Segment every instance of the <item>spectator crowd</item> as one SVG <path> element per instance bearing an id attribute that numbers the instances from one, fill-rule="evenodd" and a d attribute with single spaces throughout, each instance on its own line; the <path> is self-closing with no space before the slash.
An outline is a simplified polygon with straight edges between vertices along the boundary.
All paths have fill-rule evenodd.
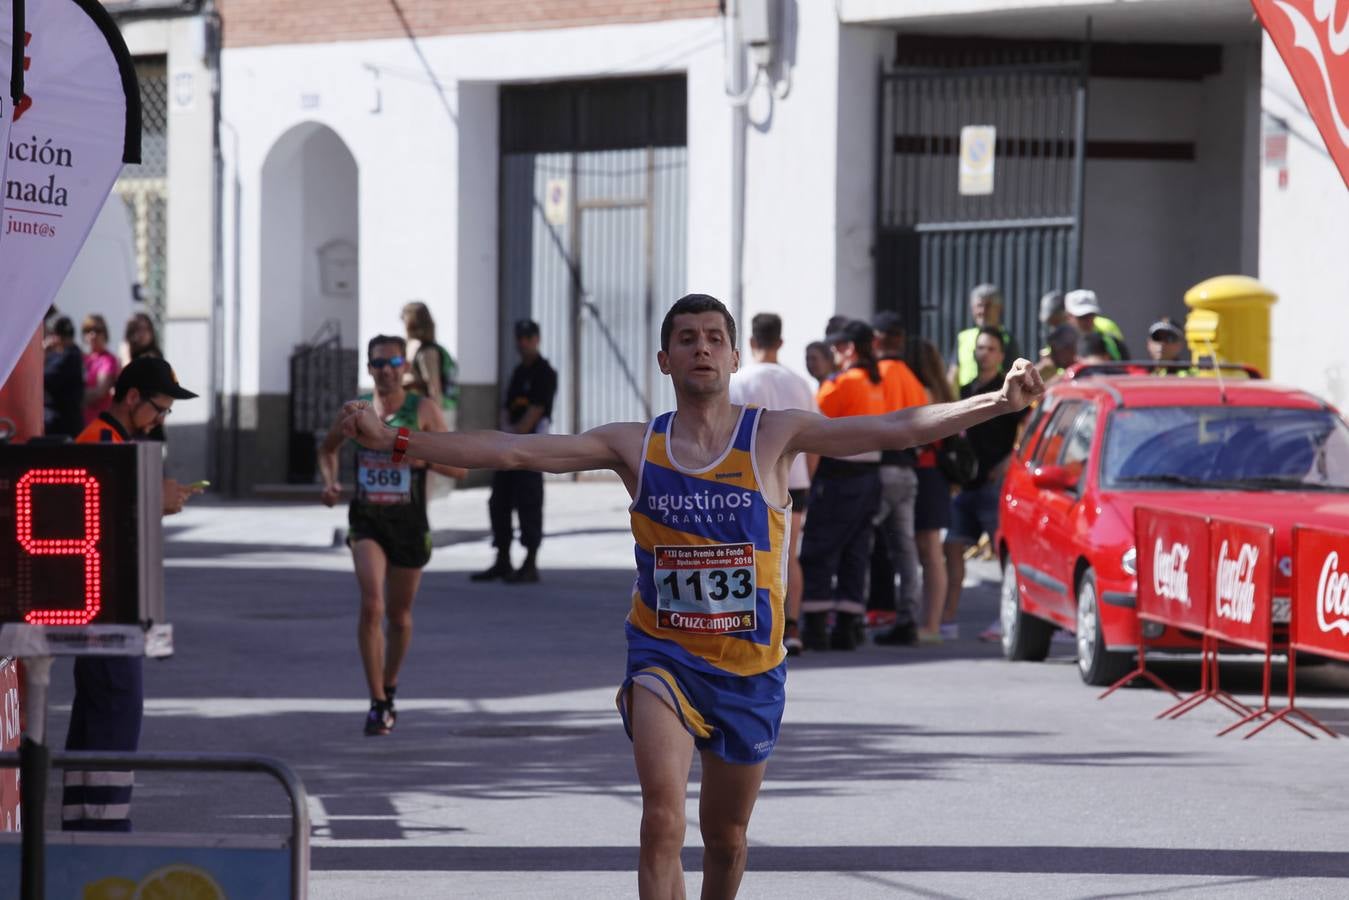
<path id="1" fill-rule="evenodd" d="M 791 474 L 794 547 L 789 571 L 787 645 L 789 652 L 855 649 L 865 638 L 867 624 L 880 626 L 873 640 L 882 645 L 931 644 L 960 637 L 957 616 L 967 559 L 987 546 L 997 530 L 1000 486 L 1018 438 L 1022 415 L 998 417 L 935 445 L 848 457 L 799 459 Z M 970 326 L 958 332 L 948 358 L 930 341 L 909 333 L 896 312 L 880 311 L 869 322 L 837 315 L 826 324 L 824 338 L 807 344 L 803 365 L 816 384 L 812 385 L 778 361 L 784 323 L 778 315 L 762 312 L 750 322 L 750 361 L 732 378 L 731 400 L 776 409 L 814 409 L 829 417 L 883 414 L 930 403 L 943 403 L 1001 389 L 1010 362 L 1024 353 L 1003 321 L 1003 296 L 995 284 L 979 284 L 969 294 Z M 1104 311 L 1094 290 L 1045 293 L 1039 306 L 1042 345 L 1036 366 L 1049 382 L 1081 363 L 1110 369 L 1132 359 L 1121 329 Z M 1171 375 L 1185 351 L 1183 330 L 1165 317 L 1148 328 L 1145 370 Z M 978 636 L 997 641 L 1001 626 L 996 621 Z"/>

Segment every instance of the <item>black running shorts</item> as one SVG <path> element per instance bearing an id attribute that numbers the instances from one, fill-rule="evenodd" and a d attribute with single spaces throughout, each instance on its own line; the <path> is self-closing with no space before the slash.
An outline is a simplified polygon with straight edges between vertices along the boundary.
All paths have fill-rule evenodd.
<path id="1" fill-rule="evenodd" d="M 384 552 L 390 565 L 402 568 L 421 569 L 429 562 L 431 555 L 432 537 L 424 511 L 412 503 L 381 507 L 353 504 L 349 507 L 347 544 L 353 548 L 359 540 L 371 540 L 378 544 Z"/>

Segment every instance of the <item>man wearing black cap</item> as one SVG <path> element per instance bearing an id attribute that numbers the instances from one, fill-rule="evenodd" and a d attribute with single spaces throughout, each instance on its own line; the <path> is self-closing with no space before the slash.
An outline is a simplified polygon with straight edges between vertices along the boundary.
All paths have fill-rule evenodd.
<path id="1" fill-rule="evenodd" d="M 489 509 L 497 558 L 492 566 L 471 576 L 472 581 L 486 581 L 500 578 L 510 583 L 533 583 L 538 581 L 537 554 L 542 538 L 543 478 L 538 471 L 494 471 Z M 517 434 L 543 434 L 548 432 L 557 385 L 557 373 L 539 352 L 540 338 L 539 326 L 531 319 L 521 319 L 514 324 L 514 332 L 521 361 L 513 372 L 500 416 L 500 430 Z M 521 542 L 528 554 L 518 571 L 512 568 L 510 558 L 512 535 L 512 510 L 519 516 Z"/>
<path id="2" fill-rule="evenodd" d="M 1147 344 L 1148 355 L 1152 360 L 1163 363 L 1180 361 L 1185 349 L 1184 334 L 1180 327 L 1168 317 L 1164 317 L 1150 325 Z M 1167 374 L 1180 371 L 1163 367 L 1157 370 L 1159 374 Z"/>
<path id="3" fill-rule="evenodd" d="M 142 658 L 138 657 L 77 657 L 74 668 L 75 692 L 65 749 L 69 751 L 133 752 L 138 748 L 143 708 Z M 146 435 L 170 415 L 175 400 L 195 399 L 197 395 L 180 386 L 168 362 L 155 357 L 140 357 L 126 365 L 115 382 L 112 406 L 89 424 L 78 436 L 77 443 L 124 443 Z M 132 772 L 88 772 L 71 769 L 64 772 L 62 824 L 64 830 L 99 831 L 129 831 L 131 827 L 129 808 L 133 782 Z M 166 478 L 163 487 L 163 514 L 179 513 L 188 497 L 201 490 Z"/>
<path id="4" fill-rule="evenodd" d="M 112 405 L 86 426 L 76 439 L 77 443 L 120 443 L 142 438 L 163 425 L 170 414 L 175 400 L 195 399 L 198 395 L 181 387 L 171 367 L 165 360 L 155 357 L 139 357 L 124 367 L 115 382 Z M 165 478 L 163 494 L 163 513 L 167 515 L 180 512 L 186 500 L 201 489 L 179 485 L 175 479 Z"/>

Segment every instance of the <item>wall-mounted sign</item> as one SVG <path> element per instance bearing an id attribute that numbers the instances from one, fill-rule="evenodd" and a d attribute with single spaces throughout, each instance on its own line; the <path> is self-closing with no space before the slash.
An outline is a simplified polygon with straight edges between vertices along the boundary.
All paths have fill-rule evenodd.
<path id="1" fill-rule="evenodd" d="M 994 177 L 996 134 L 996 126 L 980 126 L 972 125 L 961 128 L 959 155 L 959 194 L 968 196 L 991 195 L 994 191 Z"/>
<path id="2" fill-rule="evenodd" d="M 550 225 L 561 226 L 567 224 L 569 209 L 569 181 L 564 178 L 553 178 L 547 180 L 545 188 L 544 209 L 545 219 Z"/>

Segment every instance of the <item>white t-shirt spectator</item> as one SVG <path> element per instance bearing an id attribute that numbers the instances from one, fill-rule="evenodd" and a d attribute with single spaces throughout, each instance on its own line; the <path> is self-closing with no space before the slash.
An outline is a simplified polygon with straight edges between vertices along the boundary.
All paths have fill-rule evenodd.
<path id="1" fill-rule="evenodd" d="M 731 402 L 735 404 L 752 404 L 771 410 L 797 409 L 812 412 L 818 412 L 814 391 L 806 380 L 781 364 L 750 362 L 732 375 L 729 388 Z M 798 454 L 792 464 L 789 474 L 789 490 L 809 489 L 810 482 L 804 454 Z"/>

